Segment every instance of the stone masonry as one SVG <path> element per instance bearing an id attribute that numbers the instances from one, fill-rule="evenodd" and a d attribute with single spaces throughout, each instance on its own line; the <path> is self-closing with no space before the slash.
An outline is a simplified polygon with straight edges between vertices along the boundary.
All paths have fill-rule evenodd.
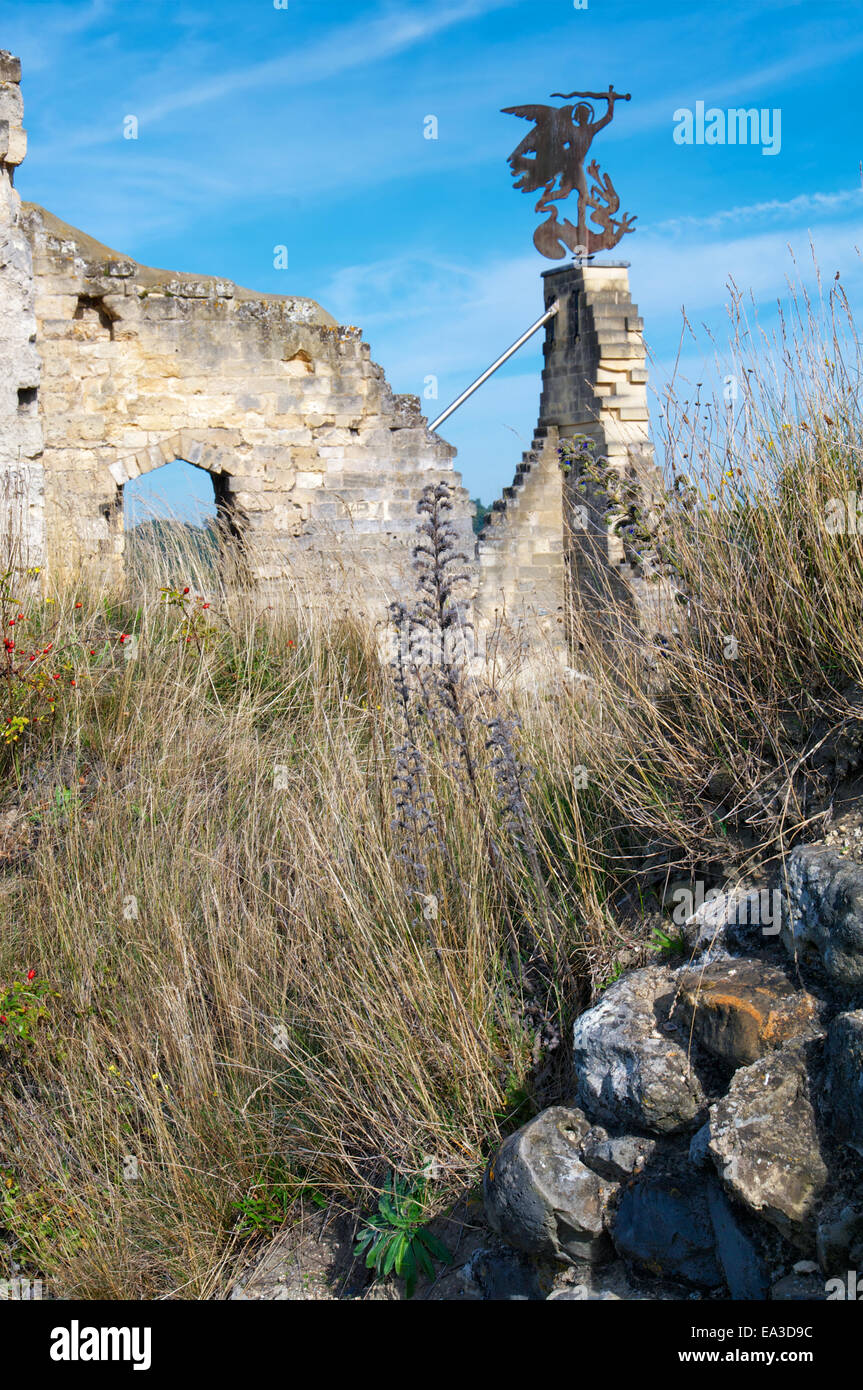
<path id="1" fill-rule="evenodd" d="M 12 186 L 12 171 L 24 157 L 19 61 L 2 52 L 0 92 L 0 339 L 5 369 L 0 402 L 0 468 L 26 516 L 27 563 L 41 565 L 52 581 L 87 571 L 109 581 L 121 576 L 123 561 L 123 487 L 128 481 L 177 458 L 210 471 L 218 509 L 246 553 L 248 576 L 264 591 L 296 584 L 315 602 L 379 617 L 408 581 L 422 487 L 446 478 L 454 485 L 455 519 L 465 544 L 472 550 L 472 505 L 453 468 L 454 449 L 427 429 L 416 397 L 394 395 L 356 327 L 341 327 L 311 299 L 248 292 L 227 280 L 148 268 L 92 239 L 35 204 L 22 205 Z"/>
<path id="2" fill-rule="evenodd" d="M 631 298 L 625 265 L 573 264 L 543 274 L 546 309 L 557 299 L 560 311 L 547 323 L 539 420 L 532 447 L 517 469 L 515 480 L 488 518 L 479 539 L 480 574 L 477 607 L 483 626 L 503 625 L 511 630 L 543 633 L 552 646 L 565 650 L 564 633 L 571 613 L 590 604 L 591 597 L 607 580 L 620 592 L 643 587 L 627 563 L 620 538 L 610 533 L 597 498 L 577 489 L 578 475 L 563 476 L 557 457 L 558 441 L 578 434 L 593 440 L 596 455 L 605 457 L 618 473 L 638 480 L 643 496 L 649 496 L 655 474 L 649 437 L 643 323 Z"/>
<path id="3" fill-rule="evenodd" d="M 474 615 L 481 642 L 492 634 L 532 645 L 537 633 L 562 658 L 575 609 L 587 606 L 596 573 L 633 583 L 620 540 L 609 532 L 598 503 L 576 492 L 577 478 L 563 476 L 556 451 L 560 438 L 586 434 L 617 471 L 646 479 L 653 475 L 642 329 L 623 265 L 570 265 L 544 274 L 545 307 L 558 299 L 560 312 L 547 325 L 539 420 L 534 441 L 474 547 L 471 502 L 453 468 L 454 449 L 427 428 L 417 397 L 394 395 L 356 328 L 340 326 L 312 299 L 248 292 L 229 280 L 149 268 L 91 238 L 35 204 L 20 204 L 12 176 L 25 154 L 19 61 L 0 51 L 0 352 L 5 370 L 0 388 L 0 481 L 5 489 L 4 514 L 24 540 L 28 564 L 42 566 L 49 583 L 86 573 L 110 582 L 124 573 L 123 489 L 129 481 L 178 458 L 210 472 L 220 516 L 239 542 L 247 579 L 265 593 L 295 586 L 315 604 L 381 618 L 389 602 L 410 590 L 418 499 L 427 483 L 451 482 L 460 547 L 474 558 Z"/>
<path id="4" fill-rule="evenodd" d="M 250 293 L 228 281 L 153 270 L 112 251 L 34 205 L 27 205 L 23 221 L 33 249 L 38 348 L 42 359 L 41 414 L 44 424 L 46 564 L 53 575 L 90 565 L 108 577 L 119 574 L 123 551 L 122 487 L 131 479 L 178 458 L 211 472 L 218 507 L 247 551 L 251 577 L 264 588 L 297 581 L 318 599 L 382 612 L 388 597 L 404 587 L 416 521 L 416 504 L 423 486 L 447 476 L 456 485 L 461 527 L 469 537 L 471 505 L 452 470 L 453 449 L 427 431 L 415 397 L 394 396 L 355 327 L 341 327 L 312 300 Z"/>
<path id="5" fill-rule="evenodd" d="M 24 158 L 26 150 L 20 82 L 20 60 L 0 50 L 0 505 L 3 514 L 2 567 L 13 561 L 19 568 L 40 563 L 44 544 L 44 477 L 41 426 L 37 410 L 39 375 L 31 250 L 24 226 L 21 201 L 14 187 L 14 172 Z"/>

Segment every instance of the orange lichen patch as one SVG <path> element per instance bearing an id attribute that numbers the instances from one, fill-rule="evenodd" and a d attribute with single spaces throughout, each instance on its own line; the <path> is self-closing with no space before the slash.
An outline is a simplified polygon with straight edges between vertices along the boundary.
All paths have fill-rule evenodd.
<path id="1" fill-rule="evenodd" d="M 712 1055 L 736 1066 L 750 1064 L 810 1028 L 817 1016 L 817 1001 L 805 991 L 796 990 L 783 971 L 754 959 L 736 962 L 715 962 L 701 970 L 695 969 L 684 972 L 679 987 L 678 1012 L 696 1042 Z"/>

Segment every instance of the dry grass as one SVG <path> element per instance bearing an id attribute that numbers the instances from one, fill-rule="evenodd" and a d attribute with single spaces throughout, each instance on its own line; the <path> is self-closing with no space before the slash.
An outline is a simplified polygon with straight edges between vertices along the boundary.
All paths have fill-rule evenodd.
<path id="1" fill-rule="evenodd" d="M 592 795 L 580 798 L 601 840 L 592 863 L 621 884 L 629 871 L 650 878 L 690 874 L 714 861 L 739 866 L 780 862 L 796 837 L 816 837 L 843 762 L 837 743 L 863 716 L 863 545 L 853 528 L 836 531 L 839 502 L 863 490 L 860 350 L 843 291 L 836 285 L 821 305 L 797 297 L 771 340 L 746 322 L 741 297 L 734 299 L 735 355 L 723 370 L 734 375 L 738 395 L 731 401 L 668 397 L 664 418 L 666 488 L 649 523 L 632 508 L 625 531 L 630 557 L 664 595 L 664 614 L 656 640 L 648 651 L 616 597 L 600 582 L 575 629 L 582 646 L 577 663 L 589 677 L 591 719 L 579 723 L 578 760 L 589 766 Z M 625 513 L 627 498 L 611 488 L 608 513 Z"/>
<path id="2" fill-rule="evenodd" d="M 167 605 L 153 584 L 133 604 L 83 590 L 32 602 L 18 639 L 18 651 L 42 650 L 49 632 L 60 678 L 53 724 L 31 724 L 7 747 L 8 799 L 30 848 L 3 881 L 0 981 L 22 980 L 31 968 L 54 992 L 30 1043 L 0 1042 L 4 1103 L 0 1164 L 8 1179 L 5 1223 L 18 1250 L 65 1294 L 87 1297 L 205 1297 L 221 1291 L 238 1245 L 238 1206 L 252 1196 L 269 1212 L 305 1190 L 348 1204 L 368 1199 L 392 1166 L 408 1174 L 435 1157 L 440 1204 L 475 1182 L 502 1117 L 520 1103 L 547 1060 L 547 998 L 571 1011 L 547 968 L 537 976 L 535 936 L 549 927 L 553 903 L 536 904 L 530 871 L 497 873 L 489 839 L 506 837 L 483 750 L 485 705 L 471 712 L 469 734 L 479 768 L 476 787 L 466 792 L 441 731 L 422 736 L 426 774 L 446 848 L 431 859 L 424 908 L 400 859 L 392 778 L 403 729 L 391 681 L 368 631 L 288 608 L 257 613 L 250 604 L 208 591 L 185 559 L 176 565 L 186 580 Z M 485 835 L 476 835 L 477 799 L 484 802 Z M 129 1156 L 137 1160 L 138 1178 L 124 1178 Z"/>
<path id="3" fill-rule="evenodd" d="M 246 1239 L 237 1217 L 254 1208 L 265 1227 L 300 1194 L 366 1209 L 392 1167 L 408 1175 L 435 1159 L 437 1208 L 475 1184 L 499 1132 L 567 1093 L 568 1022 L 607 980 L 620 950 L 645 950 L 643 914 L 623 923 L 622 902 L 638 903 L 646 882 L 717 859 L 781 856 L 795 836 L 817 828 L 818 805 L 839 773 L 820 754 L 859 708 L 863 560 L 859 537 L 826 529 L 828 502 L 858 488 L 861 438 L 856 343 L 836 290 L 825 317 L 806 307 L 778 345 L 761 344 L 761 377 L 739 370 L 740 396 L 733 408 L 668 407 L 668 487 L 649 542 L 677 598 L 661 644 L 648 653 L 616 599 L 599 589 L 593 600 L 613 641 L 578 623 L 580 682 L 502 697 L 468 681 L 425 701 L 414 691 L 406 709 L 373 635 L 356 623 L 313 615 L 297 601 L 258 612 L 251 601 L 226 596 L 192 554 L 157 561 L 133 598 L 86 591 L 37 596 L 8 580 L 2 622 L 22 610 L 16 661 L 36 650 L 31 694 L 3 681 L 7 709 L 32 719 L 1 748 L 6 770 L 0 891 L 0 982 L 45 981 L 52 994 L 30 1042 L 0 1036 L 1 1159 L 8 1258 L 25 1259 L 67 1297 L 219 1297 Z M 489 722 L 506 716 L 517 703 L 523 734 Z M 167 603 L 157 590 L 167 574 L 179 587 Z"/>

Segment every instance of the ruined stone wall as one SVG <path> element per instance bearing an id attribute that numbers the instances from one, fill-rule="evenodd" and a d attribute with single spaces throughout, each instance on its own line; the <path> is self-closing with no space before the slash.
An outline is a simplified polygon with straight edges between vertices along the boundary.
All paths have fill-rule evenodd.
<path id="1" fill-rule="evenodd" d="M 250 293 L 228 281 L 155 270 L 116 253 L 30 204 L 24 220 L 33 250 L 39 345 L 44 367 L 40 403 L 45 435 L 47 562 L 52 575 L 89 566 L 109 576 L 119 573 L 123 556 L 122 488 L 126 482 L 178 457 L 212 473 L 217 500 L 247 548 L 251 577 L 265 589 L 297 581 L 320 600 L 379 615 L 406 583 L 417 517 L 416 504 L 423 486 L 447 476 L 455 484 L 460 528 L 470 536 L 472 506 L 452 467 L 453 449 L 427 431 L 416 398 L 394 396 L 356 328 L 342 328 L 312 300 Z"/>
<path id="2" fill-rule="evenodd" d="M 50 581 L 87 572 L 112 581 L 123 574 L 123 489 L 129 481 L 177 458 L 210 471 L 218 508 L 244 548 L 247 577 L 265 592 L 297 585 L 315 604 L 379 618 L 390 601 L 413 587 L 412 555 L 421 489 L 444 478 L 452 482 L 460 548 L 473 555 L 472 505 L 453 467 L 454 450 L 426 428 L 416 396 L 395 396 L 355 327 L 341 327 L 311 299 L 253 293 L 226 280 L 143 267 L 33 204 L 20 205 L 12 174 L 25 155 L 19 62 L 3 52 L 0 64 L 0 480 L 10 497 L 3 509 L 24 537 L 29 564 L 43 564 Z M 592 578 L 600 570 L 631 590 L 641 584 L 605 519 L 600 498 L 579 491 L 577 475 L 563 476 L 556 451 L 559 439 L 586 434 L 614 468 L 650 486 L 654 472 L 649 441 L 643 325 L 631 300 L 625 266 L 570 265 L 545 274 L 545 307 L 557 299 L 560 311 L 547 325 L 539 421 L 533 443 L 492 514 L 476 548 L 475 624 L 482 647 L 495 633 L 565 655 L 570 614 L 591 604 Z"/>
<path id="3" fill-rule="evenodd" d="M 26 153 L 26 135 L 23 129 L 23 104 L 20 90 L 21 62 L 5 51 L 0 51 L 0 502 L 3 524 L 0 534 L 0 565 L 13 561 L 19 566 L 38 566 L 42 564 L 44 541 L 44 488 L 41 429 L 38 413 L 39 360 L 35 343 L 34 287 L 30 246 L 22 224 L 22 205 L 14 186 L 14 173 Z"/>
<path id="4" fill-rule="evenodd" d="M 557 455 L 558 430 L 553 426 L 538 426 L 531 449 L 524 454 L 513 483 L 493 505 L 478 542 L 479 584 L 475 604 L 478 629 L 486 644 L 494 645 L 498 633 L 506 645 L 516 644 L 525 650 L 539 638 L 556 651 L 564 642 L 565 569 L 562 478 Z"/>

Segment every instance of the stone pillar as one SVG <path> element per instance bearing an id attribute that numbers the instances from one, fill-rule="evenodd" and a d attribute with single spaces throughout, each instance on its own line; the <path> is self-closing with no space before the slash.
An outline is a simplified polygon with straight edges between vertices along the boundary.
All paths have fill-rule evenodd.
<path id="1" fill-rule="evenodd" d="M 547 326 L 539 424 L 540 431 L 556 430 L 560 440 L 582 435 L 593 441 L 595 458 L 604 457 L 618 475 L 636 483 L 642 503 L 649 508 L 655 499 L 658 481 L 650 439 L 646 386 L 648 377 L 641 316 L 631 298 L 627 268 L 623 263 L 571 265 L 543 273 L 545 306 L 558 299 L 560 310 Z M 622 603 L 634 603 L 639 622 L 648 627 L 653 624 L 654 592 L 628 560 L 621 537 L 609 529 L 605 514 L 605 499 L 573 469 L 563 481 L 564 547 L 567 559 L 567 603 L 570 616 L 576 618 L 614 594 Z"/>
<path id="2" fill-rule="evenodd" d="M 25 159 L 26 134 L 23 128 L 23 103 L 20 90 L 21 60 L 0 49 L 0 512 L 4 521 L 0 535 L 0 567 L 10 562 L 19 568 L 42 566 L 44 543 L 44 479 L 42 463 L 42 434 L 38 411 L 39 361 L 35 345 L 34 281 L 30 245 L 22 227 L 21 201 L 14 187 L 14 170 Z"/>
<path id="3" fill-rule="evenodd" d="M 631 298 L 625 264 L 566 265 L 543 274 L 545 308 L 559 300 L 559 313 L 547 323 L 539 419 L 533 443 L 481 532 L 478 545 L 480 575 L 476 599 L 477 626 L 487 642 L 496 630 L 532 650 L 544 644 L 563 657 L 581 616 L 599 609 L 611 594 L 629 609 L 642 627 L 653 626 L 654 592 L 628 560 L 621 537 L 608 530 L 605 501 L 595 488 L 580 486 L 578 471 L 564 476 L 558 455 L 558 442 L 579 435 L 593 440 L 595 458 L 604 457 L 620 476 L 637 481 L 639 493 L 649 507 L 658 481 L 649 436 L 643 323 Z"/>

